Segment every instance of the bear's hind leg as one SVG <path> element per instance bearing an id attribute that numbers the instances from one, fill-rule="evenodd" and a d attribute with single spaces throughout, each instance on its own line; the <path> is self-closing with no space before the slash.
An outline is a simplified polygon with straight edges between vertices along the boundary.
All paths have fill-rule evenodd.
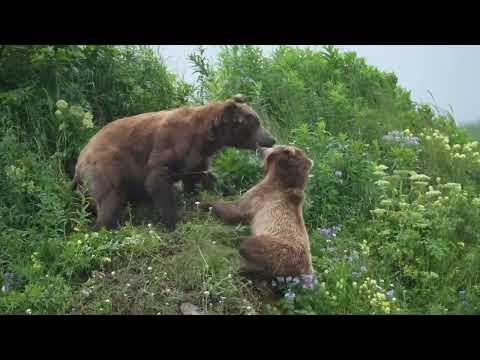
<path id="1" fill-rule="evenodd" d="M 273 236 L 267 235 L 259 235 L 246 238 L 242 240 L 240 246 L 240 255 L 245 258 L 248 264 L 246 269 L 252 272 L 256 272 L 258 277 L 271 278 L 278 276 L 296 276 L 301 274 L 304 260 L 302 251 L 289 242 Z"/>

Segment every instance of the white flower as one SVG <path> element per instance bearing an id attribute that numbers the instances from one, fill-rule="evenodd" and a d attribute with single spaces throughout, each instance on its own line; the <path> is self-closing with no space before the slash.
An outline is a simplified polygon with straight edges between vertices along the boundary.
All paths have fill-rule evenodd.
<path id="1" fill-rule="evenodd" d="M 152 267 L 150 266 L 146 269 L 149 271 L 153 270 L 152 269 Z"/>
<path id="2" fill-rule="evenodd" d="M 201 204 L 199 203 L 201 202 L 197 201 L 196 200 L 195 205 L 199 206 Z"/>
<path id="3" fill-rule="evenodd" d="M 30 315 L 32 313 L 31 309 L 27 309 L 26 312 L 26 314 Z"/>
<path id="4" fill-rule="evenodd" d="M 209 296 L 210 294 L 210 292 L 209 291 L 205 291 L 202 293 L 206 296 Z"/>

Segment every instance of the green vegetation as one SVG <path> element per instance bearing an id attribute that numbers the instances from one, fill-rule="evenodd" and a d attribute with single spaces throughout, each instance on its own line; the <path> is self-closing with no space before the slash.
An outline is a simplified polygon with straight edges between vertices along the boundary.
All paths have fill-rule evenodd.
<path id="1" fill-rule="evenodd" d="M 214 65 L 207 63 L 201 48 L 190 57 L 199 79 L 191 85 L 177 79 L 150 48 L 137 46 L 1 46 L 0 51 L 0 286 L 0 314 L 177 314 L 182 302 L 191 302 L 210 314 L 256 314 L 260 313 L 319 314 L 478 314 L 480 310 L 480 149 L 467 129 L 458 128 L 450 114 L 438 115 L 428 106 L 413 103 L 408 92 L 397 85 L 395 74 L 381 72 L 352 53 L 341 53 L 334 47 L 303 49 L 281 46 L 269 57 L 253 46 L 225 46 Z M 222 225 L 208 214 L 200 212 L 195 202 L 220 197 L 220 193 L 200 193 L 198 198 L 180 197 L 185 213 L 175 233 L 167 233 L 144 208 L 130 208 L 125 217 L 125 225 L 116 231 L 90 232 L 92 220 L 87 211 L 88 199 L 79 191 L 72 189 L 70 181 L 77 156 L 90 137 L 103 125 L 119 117 L 230 97 L 238 92 L 243 94 L 281 143 L 292 143 L 304 149 L 315 162 L 307 192 L 305 219 L 310 234 L 314 264 L 320 284 L 313 290 L 290 287 L 288 296 L 274 306 L 268 306 L 264 291 L 237 274 L 241 261 L 237 251 L 240 237 L 248 235 L 248 228 Z M 216 156 L 213 172 L 238 195 L 261 179 L 261 165 L 252 152 L 229 149 Z"/>

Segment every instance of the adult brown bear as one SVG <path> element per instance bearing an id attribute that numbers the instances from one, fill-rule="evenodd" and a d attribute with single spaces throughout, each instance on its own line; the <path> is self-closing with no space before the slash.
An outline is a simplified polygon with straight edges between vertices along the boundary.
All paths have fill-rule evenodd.
<path id="1" fill-rule="evenodd" d="M 258 146 L 271 147 L 275 142 L 274 138 L 261 126 L 258 114 L 245 103 L 240 95 L 226 101 L 211 103 L 205 106 L 187 107 L 138 115 L 117 120 L 105 126 L 92 138 L 80 154 L 75 171 L 74 184 L 85 184 L 94 202 L 97 218 L 95 229 L 116 227 L 121 213 L 127 202 L 142 199 L 150 199 L 159 211 L 164 224 L 170 232 L 175 229 L 178 216 L 175 195 L 174 182 L 182 181 L 186 192 L 193 191 L 196 184 L 200 183 L 207 188 L 212 188 L 215 179 L 208 171 L 211 157 L 224 147 L 232 147 L 255 150 Z"/>

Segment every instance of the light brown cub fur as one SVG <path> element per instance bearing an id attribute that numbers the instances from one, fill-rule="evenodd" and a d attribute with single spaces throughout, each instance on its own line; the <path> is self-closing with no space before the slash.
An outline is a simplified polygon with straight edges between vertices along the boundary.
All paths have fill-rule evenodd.
<path id="1" fill-rule="evenodd" d="M 263 180 L 244 194 L 240 201 L 231 203 L 219 202 L 203 205 L 204 209 L 211 207 L 212 212 L 226 223 L 233 224 L 244 222 L 249 222 L 251 226 L 252 236 L 241 240 L 240 253 L 247 261 L 246 273 L 262 278 L 269 278 L 279 276 L 294 276 L 313 273 L 309 240 L 303 217 L 304 190 L 313 161 L 308 158 L 303 151 L 295 147 L 280 145 L 263 151 L 265 176 Z"/>

